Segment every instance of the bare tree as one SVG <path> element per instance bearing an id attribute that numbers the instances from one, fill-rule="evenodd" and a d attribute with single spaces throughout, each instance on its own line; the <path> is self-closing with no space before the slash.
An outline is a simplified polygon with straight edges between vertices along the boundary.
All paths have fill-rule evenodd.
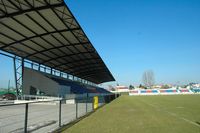
<path id="1" fill-rule="evenodd" d="M 154 73 L 152 70 L 148 70 L 144 72 L 143 75 L 142 79 L 143 83 L 145 86 L 146 87 L 150 88 L 155 84 L 155 80 Z"/>

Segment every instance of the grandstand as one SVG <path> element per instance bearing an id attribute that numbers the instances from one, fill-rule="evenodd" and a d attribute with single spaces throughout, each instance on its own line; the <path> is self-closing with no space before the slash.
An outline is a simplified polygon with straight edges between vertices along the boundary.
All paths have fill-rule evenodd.
<path id="1" fill-rule="evenodd" d="M 115 80 L 111 73 L 95 49 L 79 24 L 69 9 L 64 1 L 56 0 L 52 0 L 48 1 L 44 0 L 39 1 L 33 0 L 33 2 L 27 1 L 4 1 L 6 2 L 1 1 L 0 28 L 1 29 L 0 34 L 1 41 L 0 46 L 1 54 L 13 58 L 15 69 L 15 75 L 17 95 L 26 94 L 28 93 L 26 84 L 30 82 L 26 79 L 32 79 L 25 72 L 25 67 L 30 66 L 29 68 L 53 75 L 60 76 L 61 78 L 50 77 L 51 80 L 41 76 L 43 81 L 47 80 L 51 83 L 45 85 L 43 84 L 39 87 L 38 83 L 36 87 L 32 86 L 32 93 L 35 94 L 37 88 L 41 88 L 46 89 L 45 92 L 49 91 L 49 95 L 57 96 L 59 95 L 56 90 L 51 88 L 56 86 L 50 86 L 56 82 L 60 85 L 71 86 L 71 93 L 78 93 L 76 94 L 85 93 L 108 93 L 104 89 L 97 87 L 92 87 L 96 89 L 88 89 L 87 85 L 95 86 L 101 83 Z M 86 84 L 86 86 L 71 82 L 77 79 L 83 83 L 81 84 Z M 68 93 L 66 87 L 62 92 Z M 61 79 L 65 77 L 66 80 Z"/>
<path id="2" fill-rule="evenodd" d="M 24 70 L 24 77 L 23 90 L 23 94 L 28 95 L 40 95 L 55 96 L 62 97 L 64 98 L 66 94 L 76 94 L 95 93 L 110 93 L 110 92 L 102 88 L 95 86 L 88 85 L 80 82 L 76 82 L 59 76 L 55 76 L 50 74 L 46 74 L 46 73 L 33 70 L 25 67 Z"/>
<path id="3" fill-rule="evenodd" d="M 69 86 L 70 88 L 70 92 L 68 93 L 73 94 L 82 94 L 87 93 L 91 93 L 93 92 L 89 90 L 82 85 L 75 83 L 76 82 L 66 81 L 66 80 L 53 77 L 54 78 L 50 78 L 53 80 L 57 82 L 58 83 L 60 84 L 58 85 Z"/>
<path id="4" fill-rule="evenodd" d="M 45 132 L 50 132 L 83 116 L 104 104 L 111 101 L 115 98 L 114 95 L 102 88 L 98 87 L 98 84 L 115 80 L 113 76 L 100 56 L 90 41 L 66 4 L 64 0 L 26 0 L 22 1 L 18 0 L 0 0 L 0 54 L 8 57 L 13 60 L 14 68 L 14 76 L 16 87 L 16 92 L 17 104 L 5 104 L 0 106 L 2 111 L 0 115 L 2 119 L 0 119 L 0 132 Z M 73 104 L 68 104 L 66 100 L 74 100 Z M 67 99 L 61 99 L 60 97 L 65 98 Z"/>
<path id="5" fill-rule="evenodd" d="M 55 81 L 61 85 L 65 85 L 70 87 L 71 88 L 71 92 L 69 93 L 73 94 L 77 94 L 92 93 L 111 93 L 103 88 L 98 87 L 96 86 L 92 86 L 84 84 L 71 81 L 65 79 L 61 79 L 57 77 L 51 77 L 51 79 Z"/>

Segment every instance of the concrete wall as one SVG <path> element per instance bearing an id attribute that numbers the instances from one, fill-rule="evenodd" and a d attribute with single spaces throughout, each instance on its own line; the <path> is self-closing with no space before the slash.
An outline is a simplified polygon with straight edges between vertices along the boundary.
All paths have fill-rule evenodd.
<path id="1" fill-rule="evenodd" d="M 59 91 L 59 96 L 61 97 L 65 97 L 66 94 L 70 94 L 71 92 L 71 88 L 72 87 L 68 86 L 61 85 Z"/>
<path id="2" fill-rule="evenodd" d="M 45 95 L 56 96 L 58 96 L 59 95 L 60 85 L 56 82 L 52 80 L 49 78 L 48 78 L 39 72 L 38 72 L 35 70 L 30 69 L 28 68 L 24 68 L 24 72 L 23 87 L 23 94 L 30 95 L 30 90 L 31 86 L 45 93 Z"/>

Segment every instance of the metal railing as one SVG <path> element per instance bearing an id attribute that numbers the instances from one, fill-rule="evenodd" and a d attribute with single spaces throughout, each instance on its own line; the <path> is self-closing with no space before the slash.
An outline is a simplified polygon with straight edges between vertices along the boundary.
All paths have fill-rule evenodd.
<path id="1" fill-rule="evenodd" d="M 31 95 L 21 95 L 23 96 L 18 96 L 18 99 L 23 100 L 33 100 L 31 99 L 38 100 L 59 100 L 62 98 L 49 96 L 45 96 Z"/>
<path id="2" fill-rule="evenodd" d="M 60 99 L 40 101 L 33 101 L 24 103 L 16 104 L 10 104 L 0 105 L 0 133 L 25 133 L 30 132 L 39 133 L 52 132 L 69 123 L 93 111 L 94 109 L 94 97 L 98 97 L 98 103 L 99 107 L 103 106 L 105 104 L 110 102 L 120 96 L 117 94 L 87 94 L 83 96 L 77 96 L 64 99 Z"/>

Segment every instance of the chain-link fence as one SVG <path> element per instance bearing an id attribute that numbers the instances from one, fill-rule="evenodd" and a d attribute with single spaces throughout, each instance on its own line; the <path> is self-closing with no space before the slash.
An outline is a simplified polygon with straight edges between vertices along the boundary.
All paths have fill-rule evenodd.
<path id="1" fill-rule="evenodd" d="M 0 105 L 0 133 L 25 133 L 29 132 L 38 133 L 43 133 L 52 132 L 69 123 L 91 112 L 95 109 L 104 105 L 105 104 L 110 102 L 120 96 L 117 94 L 83 94 L 81 95 L 69 95 L 64 99 L 37 101 L 31 100 L 33 101 L 26 101 L 26 103 L 14 104 L 10 104 Z"/>

